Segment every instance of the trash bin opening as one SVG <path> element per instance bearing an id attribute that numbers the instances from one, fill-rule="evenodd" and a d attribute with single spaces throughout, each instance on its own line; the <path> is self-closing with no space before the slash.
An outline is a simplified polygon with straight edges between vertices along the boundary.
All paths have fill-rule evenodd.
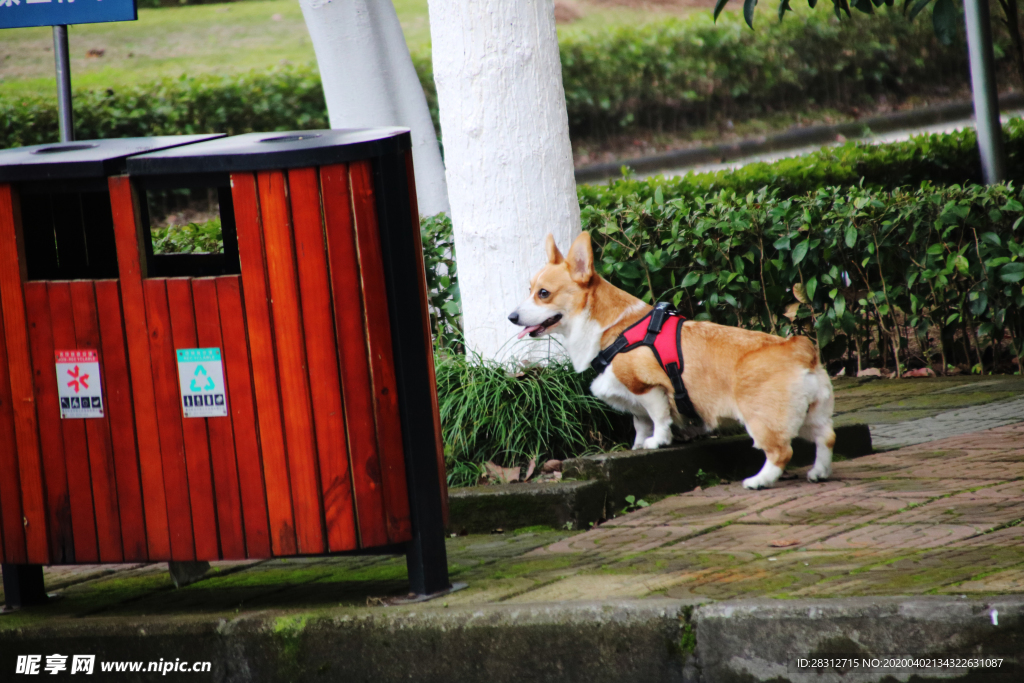
<path id="1" fill-rule="evenodd" d="M 79 151 L 98 147 L 98 143 L 73 143 L 39 148 L 32 151 L 31 154 L 50 154 L 75 151 Z"/>
<path id="2" fill-rule="evenodd" d="M 140 197 L 143 210 L 143 239 L 147 262 L 147 276 L 152 277 L 199 277 L 240 273 L 232 200 L 228 178 L 219 176 L 213 177 L 196 176 L 192 178 L 160 179 L 145 179 Z"/>
<path id="3" fill-rule="evenodd" d="M 104 183 L 94 188 L 87 183 L 58 185 L 54 184 L 29 183 L 18 187 L 27 280 L 61 280 L 118 278 L 118 271 L 112 215 L 109 196 Z"/>

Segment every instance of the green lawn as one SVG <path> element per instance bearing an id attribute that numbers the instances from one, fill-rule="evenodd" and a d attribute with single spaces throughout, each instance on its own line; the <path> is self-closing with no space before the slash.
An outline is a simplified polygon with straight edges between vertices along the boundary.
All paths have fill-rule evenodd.
<path id="1" fill-rule="evenodd" d="M 306 64 L 316 60 L 297 0 L 255 0 L 243 2 L 139 10 L 139 21 L 71 26 L 69 30 L 73 87 L 110 88 L 190 73 L 232 73 L 262 70 L 284 63 Z M 0 30 L 0 95 L 37 94 L 52 95 L 55 89 L 51 31 L 50 27 Z M 578 1 L 574 5 L 582 16 L 577 21 L 560 27 L 560 31 L 590 30 L 607 24 L 640 22 L 672 12 L 682 14 L 693 10 L 692 0 L 666 5 L 667 10 L 633 9 L 603 0 Z M 394 0 L 410 49 L 415 52 L 429 51 L 430 39 L 426 0 Z M 102 56 L 88 56 L 89 50 L 103 51 Z M 708 5 L 711 0 L 697 0 Z"/>

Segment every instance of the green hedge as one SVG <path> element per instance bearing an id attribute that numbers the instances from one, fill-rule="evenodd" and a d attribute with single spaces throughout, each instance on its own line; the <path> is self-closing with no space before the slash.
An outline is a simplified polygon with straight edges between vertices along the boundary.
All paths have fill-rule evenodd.
<path id="1" fill-rule="evenodd" d="M 876 145 L 851 141 L 839 147 L 828 147 L 809 154 L 768 163 L 762 162 L 748 164 L 737 169 L 640 180 L 629 178 L 615 179 L 603 186 L 579 186 L 581 204 L 600 207 L 610 198 L 631 194 L 647 198 L 659 190 L 667 198 L 691 197 L 727 189 L 743 194 L 768 186 L 778 191 L 781 197 L 802 194 L 833 185 L 863 185 L 881 188 L 916 186 L 925 180 L 944 185 L 982 183 L 982 174 L 975 130 L 967 129 L 945 134 L 920 135 L 906 141 Z M 1016 118 L 1009 121 L 1003 128 L 1003 141 L 1008 161 L 1007 168 L 1008 178 L 1020 184 L 1024 179 L 1024 119 Z"/>
<path id="2" fill-rule="evenodd" d="M 639 26 L 623 26 L 589 34 L 571 34 L 559 41 L 570 124 L 574 133 L 608 133 L 633 125 L 673 130 L 685 125 L 816 105 L 837 108 L 869 102 L 882 95 L 897 98 L 942 87 L 967 85 L 966 49 L 960 40 L 947 48 L 937 41 L 929 22 L 908 22 L 900 12 L 881 9 L 875 16 L 839 21 L 828 10 L 809 13 L 753 32 L 744 26 L 738 13 L 726 13 L 713 23 L 709 12 L 697 12 L 684 20 L 672 20 Z"/>
<path id="3" fill-rule="evenodd" d="M 329 126 L 319 75 L 312 69 L 307 68 L 278 68 L 265 73 L 254 73 L 246 75 L 189 77 L 162 80 L 149 85 L 102 90 L 76 90 L 73 100 L 76 137 L 86 139 L 221 132 L 231 134 L 259 131 L 324 128 Z M 57 113 L 52 99 L 22 97 L 12 99 L 0 98 L 0 145 L 11 147 L 51 142 L 57 139 Z"/>
<path id="4" fill-rule="evenodd" d="M 715 25 L 703 11 L 688 18 L 584 33 L 571 31 L 560 39 L 563 80 L 572 135 L 603 134 L 637 126 L 659 129 L 674 129 L 723 117 L 805 108 L 809 105 L 844 107 L 884 96 L 899 100 L 911 94 L 967 86 L 966 52 L 960 43 L 946 48 L 937 43 L 928 22 L 907 23 L 898 13 L 839 21 L 826 12 L 815 12 L 757 32 L 746 30 L 737 16 L 727 12 Z M 240 76 L 207 76 L 164 80 L 143 86 L 75 92 L 76 127 L 80 138 L 135 135 L 296 129 L 326 126 L 327 118 L 317 71 L 309 66 Z M 0 145 L 5 147 L 54 141 L 57 129 L 55 107 L 50 97 L 0 98 Z M 429 56 L 414 55 L 414 62 L 436 122 L 437 104 Z"/>
<path id="5" fill-rule="evenodd" d="M 916 365 L 965 363 L 982 371 L 1008 359 L 995 357 L 1004 338 L 1021 371 L 1019 356 L 1024 339 L 1024 197 L 1014 185 L 936 187 L 926 183 L 917 189 L 876 190 L 860 187 L 831 187 L 788 199 L 766 189 L 740 196 L 728 190 L 713 195 L 668 199 L 659 188 L 640 194 L 605 188 L 600 208 L 592 203 L 582 209 L 583 224 L 596 241 L 599 270 L 611 282 L 649 301 L 670 299 L 690 317 L 786 335 L 801 331 L 816 339 L 826 360 L 844 357 L 851 363 L 888 367 Z"/>

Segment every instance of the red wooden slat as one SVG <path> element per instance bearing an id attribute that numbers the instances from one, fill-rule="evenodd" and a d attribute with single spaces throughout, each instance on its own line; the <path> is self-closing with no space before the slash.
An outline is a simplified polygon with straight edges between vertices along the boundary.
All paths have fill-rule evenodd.
<path id="1" fill-rule="evenodd" d="M 376 425 L 362 299 L 360 295 L 359 261 L 356 250 L 347 164 L 321 167 L 321 180 L 325 225 L 343 390 L 345 416 L 355 493 L 360 547 L 385 546 L 388 542 L 380 467 L 377 451 Z"/>
<path id="2" fill-rule="evenodd" d="M 85 419 L 62 419 L 61 423 L 70 499 L 76 562 L 97 562 L 100 558 L 95 520 L 95 514 Z M 70 286 L 68 282 L 51 282 L 47 285 L 53 336 L 55 350 L 72 350 L 77 348 Z M 58 376 L 57 381 L 67 381 Z"/>
<path id="3" fill-rule="evenodd" d="M 225 377 L 228 388 L 228 406 L 232 421 L 242 511 L 244 524 L 246 556 L 252 558 L 270 557 L 269 522 L 257 430 L 251 375 L 239 276 L 224 276 L 215 279 L 220 313 Z"/>
<path id="4" fill-rule="evenodd" d="M 214 417 L 205 419 L 209 440 L 210 459 L 213 475 L 217 520 L 221 549 L 221 557 L 225 559 L 242 559 L 246 557 L 234 439 L 230 415 L 232 396 L 225 390 L 228 413 L 227 417 Z M 216 281 L 211 278 L 193 279 L 191 283 L 196 314 L 195 319 L 198 348 L 217 348 L 222 350 L 222 364 L 224 359 Z"/>
<path id="5" fill-rule="evenodd" d="M 161 449 L 170 534 L 172 559 L 182 561 L 196 559 L 188 471 L 185 456 L 177 371 L 165 279 L 146 279 L 143 284 L 149 333 L 150 349 Z"/>
<path id="6" fill-rule="evenodd" d="M 25 533 L 22 518 L 21 492 L 19 484 L 18 453 L 15 447 L 16 440 L 15 417 L 11 383 L 10 379 L 4 316 L 0 316 L 0 443 L 5 444 L 0 450 L 0 512 L 2 516 L 3 544 L 3 563 L 25 563 L 27 559 Z M 0 184 L 0 232 L 15 234 L 15 210 L 13 194 L 9 185 Z"/>
<path id="7" fill-rule="evenodd" d="M 103 418 L 82 418 L 86 429 L 99 553 L 102 562 L 123 562 L 122 543 L 112 447 L 106 408 Z M 101 348 L 93 282 L 80 280 L 70 283 L 76 343 L 73 348 L 94 350 L 98 353 Z M 99 355 L 101 373 L 105 359 Z M 99 380 L 104 388 L 100 377 L 90 379 Z"/>
<path id="8" fill-rule="evenodd" d="M 317 553 L 325 550 L 313 419 L 293 241 L 285 175 L 278 170 L 257 173 L 263 232 L 267 278 L 271 300 L 272 320 L 281 394 L 286 400 L 282 401 L 282 411 L 291 481 L 296 535 L 299 553 Z"/>
<path id="9" fill-rule="evenodd" d="M 317 176 L 315 168 L 289 170 L 288 176 L 297 261 L 302 265 L 298 271 L 309 374 L 313 380 L 310 384 L 328 544 L 331 551 L 349 550 L 357 547 L 351 478 L 345 429 L 333 314 Z"/>
<path id="10" fill-rule="evenodd" d="M 364 295 L 372 377 L 377 417 L 377 430 L 389 541 L 394 542 L 411 539 L 411 523 L 405 473 L 401 428 L 386 291 L 373 185 L 371 161 L 360 161 L 350 164 L 350 174 L 363 295 Z"/>
<path id="11" fill-rule="evenodd" d="M 197 561 L 220 559 L 209 440 L 205 418 L 189 418 L 181 417 Z M 166 280 L 167 299 L 169 309 L 174 350 L 197 348 L 197 338 L 190 278 L 175 278 Z M 178 407 L 181 412 L 180 390 L 178 386 Z M 175 378 L 178 385 L 177 365 L 175 363 Z"/>
<path id="12" fill-rule="evenodd" d="M 449 513 L 447 483 L 437 389 L 429 313 L 429 295 L 427 287 L 425 264 L 422 257 L 423 251 L 420 229 L 412 151 L 408 150 L 405 155 L 408 190 L 415 252 L 420 257 L 416 259 L 417 269 L 417 280 L 421 305 L 425 347 L 428 351 L 427 357 L 435 437 L 436 457 L 442 506 L 443 525 L 448 526 Z"/>
<path id="13" fill-rule="evenodd" d="M 46 504 L 34 393 L 32 366 L 22 285 L 23 281 L 23 270 L 19 261 L 18 236 L 20 218 L 16 201 L 10 185 L 0 183 L 0 303 L 2 307 L 13 412 L 21 502 L 27 558 L 30 563 L 48 564 L 50 560 Z"/>
<path id="14" fill-rule="evenodd" d="M 144 510 L 133 413 L 131 385 L 127 361 L 119 286 L 117 280 L 99 280 L 94 282 L 100 333 L 104 397 L 110 430 L 114 461 L 124 557 L 125 561 L 137 562 L 148 560 Z"/>
<path id="15" fill-rule="evenodd" d="M 24 529 L 21 518 L 21 504 L 18 478 L 16 450 L 12 447 L 0 448 L 0 561 L 7 563 L 25 563 L 27 559 L 24 535 Z M 3 321 L 0 315 L 0 443 L 11 445 L 15 444 L 14 418 L 7 362 L 6 341 L 3 332 Z"/>
<path id="16" fill-rule="evenodd" d="M 120 281 L 125 336 L 128 354 L 145 518 L 148 555 L 151 561 L 170 559 L 171 551 L 168 523 L 168 510 L 164 487 L 162 462 L 153 381 L 143 285 L 144 270 L 139 248 L 137 203 L 129 180 L 125 175 L 108 178 L 112 208 Z"/>
<path id="17" fill-rule="evenodd" d="M 24 287 L 32 357 L 37 410 L 40 426 L 40 438 L 47 495 L 47 504 L 50 523 L 50 543 L 52 560 L 56 563 L 73 563 L 75 559 L 71 512 L 54 360 L 55 358 L 47 286 L 45 282 L 27 282 Z M 0 374 L 6 374 L 6 365 L 0 352 Z M 4 418 L 0 415 L 0 430 Z"/>
<path id="18" fill-rule="evenodd" d="M 252 379 L 256 400 L 260 443 L 268 508 L 272 547 L 274 555 L 289 555 L 297 552 L 288 464 L 286 459 L 280 397 L 264 259 L 259 201 L 257 196 L 255 175 L 249 174 L 232 174 L 232 196 L 235 216 L 252 371 Z"/>

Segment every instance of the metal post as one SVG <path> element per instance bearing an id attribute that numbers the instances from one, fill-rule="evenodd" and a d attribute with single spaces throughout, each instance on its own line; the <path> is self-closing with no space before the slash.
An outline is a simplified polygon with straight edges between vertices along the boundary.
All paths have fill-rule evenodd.
<path id="1" fill-rule="evenodd" d="M 972 86 L 978 141 L 985 184 L 993 184 L 1005 180 L 1006 167 L 994 74 L 990 14 L 987 0 L 965 0 L 964 4 Z"/>
<path id="2" fill-rule="evenodd" d="M 53 30 L 54 54 L 55 62 L 60 138 L 62 142 L 74 141 L 73 117 L 71 98 L 71 90 L 70 67 L 67 25 L 54 25 Z"/>

